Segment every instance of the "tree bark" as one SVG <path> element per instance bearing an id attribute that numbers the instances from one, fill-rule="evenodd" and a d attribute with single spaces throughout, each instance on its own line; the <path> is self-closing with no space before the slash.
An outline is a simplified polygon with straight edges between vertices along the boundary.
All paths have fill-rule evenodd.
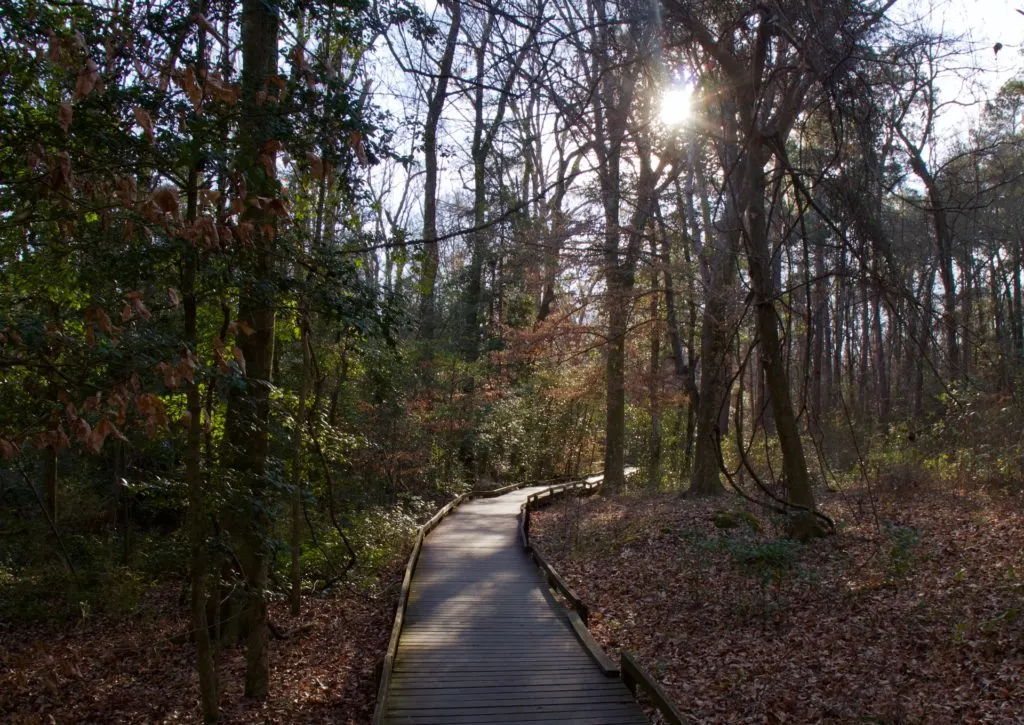
<path id="1" fill-rule="evenodd" d="M 784 474 L 789 502 L 814 510 L 815 504 L 795 413 L 792 406 L 789 381 L 779 337 L 774 299 L 776 294 L 766 222 L 764 195 L 764 167 L 769 159 L 760 140 L 754 139 L 748 146 L 744 166 L 742 198 L 744 235 L 755 307 L 756 325 L 768 389 L 775 419 L 777 434 L 782 452 Z"/>
<path id="2" fill-rule="evenodd" d="M 250 327 L 252 334 L 240 334 L 237 343 L 245 363 L 244 384 L 229 388 L 225 436 L 233 469 L 237 472 L 242 499 L 232 516 L 232 531 L 246 586 L 246 648 L 245 697 L 265 700 L 269 690 L 269 663 L 266 589 L 269 575 L 269 554 L 266 541 L 269 532 L 272 489 L 266 477 L 269 436 L 269 402 L 275 339 L 276 291 L 273 260 L 276 241 L 276 220 L 270 212 L 249 204 L 242 220 L 253 225 L 252 248 L 245 262 L 247 276 L 240 293 L 238 321 Z M 270 98 L 274 92 L 270 79 L 277 73 L 279 21 L 276 9 L 263 0 L 243 0 L 241 27 L 242 69 L 242 117 L 246 121 L 239 131 L 239 166 L 244 174 L 246 197 L 280 198 L 281 189 L 274 172 L 276 103 Z"/>
<path id="3" fill-rule="evenodd" d="M 690 493 L 698 496 L 715 495 L 723 492 L 719 467 L 721 427 L 720 420 L 723 408 L 728 408 L 729 344 L 731 339 L 730 312 L 736 277 L 735 253 L 736 229 L 720 229 L 708 240 L 712 245 L 708 265 L 710 269 L 709 282 L 705 290 L 705 304 L 701 327 L 700 375 L 696 419 L 696 432 L 690 482 Z M 725 216 L 728 224 L 737 222 L 733 203 L 727 199 Z"/>
<path id="4" fill-rule="evenodd" d="M 302 452 L 303 428 L 305 424 L 311 362 L 308 320 L 302 311 L 300 321 L 301 333 L 302 366 L 300 375 L 298 399 L 293 431 L 291 472 L 292 480 L 291 539 L 290 608 L 292 616 L 298 616 L 301 612 L 301 547 L 303 487 Z"/>
<path id="5" fill-rule="evenodd" d="M 210 583 L 209 578 L 208 524 L 209 518 L 208 501 L 204 488 L 204 479 L 201 468 L 202 424 L 202 400 L 198 380 L 186 381 L 187 434 L 184 453 L 185 473 L 188 495 L 188 527 L 190 550 L 190 600 L 191 626 L 195 637 L 202 717 L 205 723 L 216 723 L 219 718 L 219 687 L 217 670 L 207 615 Z M 198 268 L 198 249 L 185 247 L 182 271 L 182 304 L 184 312 L 184 342 L 190 354 L 194 355 L 198 344 L 196 279 Z M 197 216 L 198 173 L 194 168 L 189 177 L 186 218 L 193 222 Z"/>
<path id="6" fill-rule="evenodd" d="M 648 471 L 649 484 L 651 488 L 658 488 L 661 482 L 662 436 L 661 413 L 659 396 L 660 392 L 659 384 L 661 355 L 660 347 L 661 339 L 661 325 L 659 317 L 659 294 L 657 290 L 657 266 L 651 272 L 651 284 L 652 288 L 650 304 L 651 331 L 650 342 L 650 362 L 649 397 L 651 423 Z M 657 257 L 656 242 L 652 237 L 652 257 Z"/>
<path id="7" fill-rule="evenodd" d="M 447 97 L 447 86 L 451 77 L 453 60 L 461 25 L 462 9 L 460 0 L 451 0 L 449 8 L 451 18 L 444 51 L 437 73 L 436 81 L 429 99 L 423 134 L 424 161 L 425 169 L 424 196 L 423 238 L 424 259 L 422 265 L 422 287 L 420 332 L 422 339 L 429 340 L 434 338 L 436 323 L 436 279 L 439 263 L 439 253 L 437 241 L 437 194 L 438 172 L 437 135 L 441 117 Z"/>

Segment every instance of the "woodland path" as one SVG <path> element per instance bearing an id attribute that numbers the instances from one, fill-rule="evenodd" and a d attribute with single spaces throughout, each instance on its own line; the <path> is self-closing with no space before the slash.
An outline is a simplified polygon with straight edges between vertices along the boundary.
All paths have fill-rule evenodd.
<path id="1" fill-rule="evenodd" d="M 472 500 L 460 506 L 425 538 L 414 576 L 388 694 L 385 721 L 389 725 L 458 725 L 504 723 L 569 723 L 575 725 L 645 725 L 649 722 L 621 680 L 605 676 L 574 635 L 561 606 L 553 600 L 542 577 L 523 550 L 518 536 L 517 515 L 526 497 L 547 487 L 527 487 L 496 498 Z"/>

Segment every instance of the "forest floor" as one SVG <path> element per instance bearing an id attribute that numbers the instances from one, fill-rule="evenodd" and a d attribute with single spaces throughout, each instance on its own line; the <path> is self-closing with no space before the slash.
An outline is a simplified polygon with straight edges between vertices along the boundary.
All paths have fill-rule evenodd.
<path id="1" fill-rule="evenodd" d="M 591 609 L 590 630 L 617 662 L 619 647 L 628 650 L 663 684 L 680 709 L 696 723 L 1024 723 L 1024 497 L 995 493 L 917 489 L 876 495 L 863 490 L 821 494 L 821 507 L 839 522 L 837 535 L 802 546 L 784 539 L 772 519 L 733 494 L 713 500 L 690 500 L 673 494 L 636 492 L 561 501 L 532 518 L 532 539 Z"/>
<path id="2" fill-rule="evenodd" d="M 186 607 L 179 605 L 179 587 L 165 586 L 149 591 L 133 615 L 123 618 L 85 618 L 71 626 L 16 626 L 0 622 L 0 721 L 7 723 L 156 723 L 200 721 L 194 647 L 182 635 L 189 629 Z M 271 693 L 267 702 L 257 703 L 243 698 L 244 651 L 241 647 L 222 650 L 220 664 L 222 721 L 228 723 L 343 723 L 363 725 L 371 720 L 375 701 L 375 665 L 387 647 L 402 571 L 390 571 L 384 594 L 340 587 L 329 596 L 305 598 L 301 617 L 290 617 L 285 601 L 273 602 L 270 619 L 285 638 L 271 640 Z"/>

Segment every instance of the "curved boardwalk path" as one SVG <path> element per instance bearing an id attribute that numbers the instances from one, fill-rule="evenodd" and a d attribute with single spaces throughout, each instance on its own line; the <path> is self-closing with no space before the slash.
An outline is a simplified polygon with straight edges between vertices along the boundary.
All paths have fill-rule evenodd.
<path id="1" fill-rule="evenodd" d="M 409 601 L 388 694 L 385 722 L 391 725 L 455 725 L 513 723 L 570 723 L 576 725 L 645 725 L 649 723 L 621 680 L 604 676 L 576 638 L 565 619 L 563 608 L 552 600 L 544 580 L 523 551 L 517 533 L 517 514 L 526 497 L 546 487 L 524 488 L 497 498 L 472 500 L 459 507 L 425 538 L 412 582 Z"/>

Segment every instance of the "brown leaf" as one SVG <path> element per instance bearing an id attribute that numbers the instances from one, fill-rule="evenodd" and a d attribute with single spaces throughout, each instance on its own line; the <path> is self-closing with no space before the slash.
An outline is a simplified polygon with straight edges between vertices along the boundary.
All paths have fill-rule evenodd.
<path id="1" fill-rule="evenodd" d="M 268 177 L 274 177 L 276 174 L 276 170 L 275 161 L 273 155 L 264 153 L 259 156 L 258 161 L 263 167 Z"/>
<path id="2" fill-rule="evenodd" d="M 88 96 L 97 86 L 99 79 L 98 67 L 92 59 L 88 58 L 78 74 L 73 95 L 74 100 L 79 100 Z"/>
<path id="3" fill-rule="evenodd" d="M 199 193 L 201 199 L 203 203 L 211 206 L 215 206 L 219 200 L 222 192 L 211 189 L 201 189 Z"/>
<path id="4" fill-rule="evenodd" d="M 349 136 L 349 142 L 356 154 L 357 158 L 362 165 L 368 165 L 369 162 L 363 142 L 362 134 L 358 131 L 352 131 Z"/>
<path id="5" fill-rule="evenodd" d="M 0 455 L 2 455 L 5 460 L 10 460 L 16 457 L 20 452 L 18 445 L 14 443 L 14 442 L 4 438 L 0 438 Z"/>
<path id="6" fill-rule="evenodd" d="M 117 177 L 117 187 L 116 194 L 118 198 L 127 204 L 134 204 L 137 197 L 137 184 L 135 178 L 129 175 Z"/>
<path id="7" fill-rule="evenodd" d="M 60 38 L 55 34 L 53 30 L 47 30 L 47 36 L 48 40 L 47 49 L 47 56 L 50 62 L 56 65 L 60 64 L 63 56 L 63 44 Z"/>
<path id="8" fill-rule="evenodd" d="M 283 199 L 275 198 L 267 201 L 265 208 L 278 217 L 288 217 L 289 211 L 286 203 Z"/>
<path id="9" fill-rule="evenodd" d="M 169 186 L 162 186 L 153 192 L 151 199 L 162 212 L 170 214 L 176 218 L 180 216 L 180 204 L 177 190 Z"/>
<path id="10" fill-rule="evenodd" d="M 50 169 L 50 175 L 49 182 L 52 189 L 57 190 L 72 190 L 74 183 L 74 178 L 72 172 L 70 155 L 66 152 L 59 152 L 51 157 L 48 161 L 48 165 Z"/>
<path id="11" fill-rule="evenodd" d="M 255 230 L 253 224 L 249 222 L 242 222 L 233 228 L 236 237 L 239 242 L 246 245 L 250 244 Z"/>
<path id="12" fill-rule="evenodd" d="M 136 121 L 143 130 L 147 138 L 151 143 L 155 143 L 155 134 L 152 120 L 149 113 L 144 109 L 138 106 L 133 106 L 133 113 Z"/>
<path id="13" fill-rule="evenodd" d="M 50 445 L 55 451 L 59 451 L 67 447 L 70 443 L 69 439 L 62 426 L 58 425 L 54 430 L 49 433 L 50 439 Z"/>
<path id="14" fill-rule="evenodd" d="M 65 134 L 68 132 L 72 122 L 73 116 L 73 108 L 71 102 L 65 101 L 60 105 L 58 113 L 58 122 Z"/>
<path id="15" fill-rule="evenodd" d="M 307 159 L 309 160 L 313 177 L 319 180 L 323 179 L 325 174 L 325 165 L 323 159 L 317 155 L 311 152 L 307 152 Z"/>
<path id="16" fill-rule="evenodd" d="M 81 406 L 81 411 L 84 412 L 97 411 L 101 408 L 103 392 L 98 390 L 95 395 L 88 397 Z"/>
<path id="17" fill-rule="evenodd" d="M 91 434 L 91 428 L 88 423 L 84 418 L 78 418 L 70 424 L 72 433 L 79 442 L 86 442 Z"/>
<path id="18" fill-rule="evenodd" d="M 230 367 L 227 362 L 226 357 L 226 349 L 223 342 L 218 335 L 213 338 L 213 343 L 214 359 L 219 369 L 222 373 L 226 373 L 230 372 Z"/>
<path id="19" fill-rule="evenodd" d="M 233 355 L 234 359 L 243 375 L 247 375 L 245 359 L 241 349 L 238 347 L 234 347 L 233 351 Z"/>
<path id="20" fill-rule="evenodd" d="M 206 79 L 206 86 L 213 97 L 229 106 L 233 106 L 237 102 L 240 97 L 240 91 L 234 84 L 226 83 L 216 74 L 211 74 Z"/>
<path id="21" fill-rule="evenodd" d="M 142 300 L 141 293 L 133 292 L 128 295 L 131 306 L 134 312 L 148 322 L 153 316 L 145 306 Z"/>
<path id="22" fill-rule="evenodd" d="M 94 453 L 99 453 L 108 437 L 112 436 L 119 440 L 127 442 L 125 437 L 110 420 L 108 417 L 104 416 L 90 434 L 86 442 L 86 449 Z"/>
<path id="23" fill-rule="evenodd" d="M 174 308 L 177 309 L 180 304 L 180 300 L 178 292 L 175 287 L 168 287 L 168 295 L 171 302 Z"/>
<path id="24" fill-rule="evenodd" d="M 203 92 L 197 82 L 195 71 L 192 66 L 188 66 L 183 73 L 177 74 L 177 80 L 179 85 L 197 110 L 201 105 L 203 97 Z"/>

